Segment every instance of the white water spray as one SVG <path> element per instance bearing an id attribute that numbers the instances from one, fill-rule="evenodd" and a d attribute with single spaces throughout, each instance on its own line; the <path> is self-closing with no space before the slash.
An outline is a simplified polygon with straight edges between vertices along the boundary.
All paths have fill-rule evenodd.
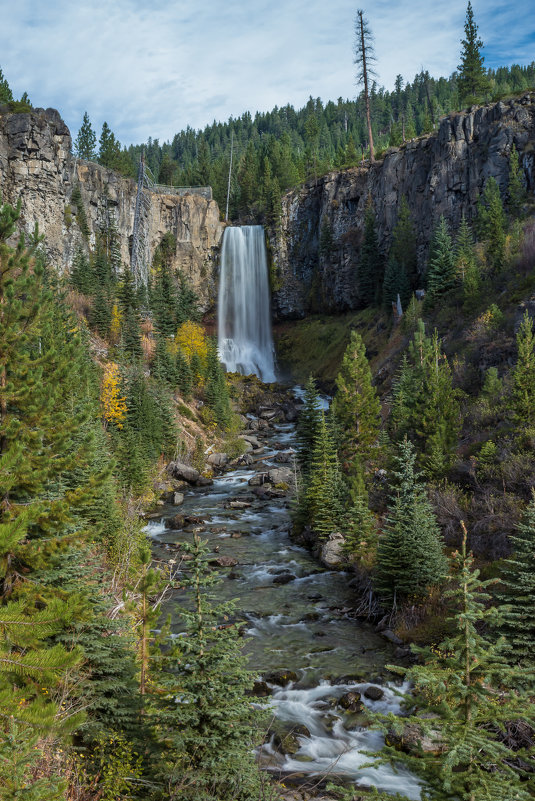
<path id="1" fill-rule="evenodd" d="M 227 227 L 223 240 L 218 308 L 218 345 L 220 358 L 229 372 L 237 372 L 247 375 L 253 373 L 268 383 L 276 380 L 270 314 L 270 299 L 264 230 L 262 226 Z"/>

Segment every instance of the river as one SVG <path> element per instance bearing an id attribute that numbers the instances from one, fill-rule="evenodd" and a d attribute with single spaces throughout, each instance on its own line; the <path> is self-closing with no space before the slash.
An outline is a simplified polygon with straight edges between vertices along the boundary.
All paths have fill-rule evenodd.
<path id="1" fill-rule="evenodd" d="M 161 560 L 171 560 L 175 543 L 191 539 L 195 528 L 216 557 L 229 557 L 238 564 L 220 569 L 223 580 L 217 589 L 221 599 L 237 599 L 240 618 L 246 621 L 246 648 L 252 669 L 261 677 L 276 670 L 292 670 L 299 679 L 282 687 L 269 681 L 274 716 L 288 727 L 299 724 L 297 753 L 281 753 L 269 739 L 260 756 L 262 766 L 274 772 L 305 777 L 337 776 L 363 787 L 374 787 L 419 799 L 419 783 L 402 768 L 397 774 L 389 767 L 361 767 L 371 760 L 363 752 L 378 750 L 383 742 L 381 734 L 368 728 L 362 717 L 343 710 L 336 702 L 348 691 L 360 692 L 365 706 L 380 712 L 400 712 L 400 698 L 385 676 L 384 665 L 392 661 L 392 648 L 371 626 L 350 616 L 355 597 L 347 573 L 323 569 L 308 551 L 292 542 L 289 535 L 290 523 L 289 498 L 259 499 L 248 482 L 259 466 L 252 465 L 222 473 L 210 487 L 186 489 L 184 501 L 179 507 L 162 507 L 162 520 L 151 520 L 146 529 L 153 541 L 155 557 Z M 273 458 L 294 444 L 295 429 L 292 424 L 272 424 L 265 433 L 250 432 L 261 438 L 263 470 L 281 466 Z M 165 520 L 179 513 L 203 519 L 181 531 L 166 529 Z M 379 687 L 384 695 L 375 701 L 363 696 L 370 686 Z M 231 500 L 251 505 L 238 509 L 228 507 Z M 167 611 L 172 611 L 179 599 L 170 600 Z"/>

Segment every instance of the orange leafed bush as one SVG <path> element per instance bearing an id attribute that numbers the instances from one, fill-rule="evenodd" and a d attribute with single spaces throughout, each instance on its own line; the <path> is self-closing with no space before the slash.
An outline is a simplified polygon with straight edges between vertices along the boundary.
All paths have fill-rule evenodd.
<path id="1" fill-rule="evenodd" d="M 120 388 L 121 378 L 118 365 L 114 362 L 110 362 L 105 365 L 101 388 L 101 402 L 103 415 L 106 425 L 110 423 L 115 424 L 118 428 L 122 428 L 127 412 L 127 408 L 125 398 L 120 396 Z"/>

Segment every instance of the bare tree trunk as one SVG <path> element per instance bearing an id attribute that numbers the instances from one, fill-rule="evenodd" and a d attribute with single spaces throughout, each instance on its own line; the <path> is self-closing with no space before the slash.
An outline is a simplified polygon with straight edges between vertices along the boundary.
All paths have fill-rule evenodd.
<path id="1" fill-rule="evenodd" d="M 362 68 L 366 111 L 370 154 L 370 163 L 374 163 L 374 147 L 371 123 L 370 103 L 368 85 L 368 72 L 366 56 L 366 45 L 364 31 L 363 11 L 357 11 L 359 22 L 362 53 Z"/>

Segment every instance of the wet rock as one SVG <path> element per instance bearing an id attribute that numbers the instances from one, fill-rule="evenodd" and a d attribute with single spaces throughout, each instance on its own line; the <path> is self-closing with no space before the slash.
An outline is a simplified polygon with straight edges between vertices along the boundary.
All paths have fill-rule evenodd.
<path id="1" fill-rule="evenodd" d="M 307 599 L 311 601 L 318 601 L 323 600 L 323 596 L 318 593 L 314 593 L 316 594 L 311 594 L 307 595 Z"/>
<path id="2" fill-rule="evenodd" d="M 259 415 L 259 418 L 266 421 L 270 421 L 274 419 L 277 415 L 277 411 L 274 409 L 266 409 L 262 411 L 261 411 Z"/>
<path id="3" fill-rule="evenodd" d="M 218 468 L 222 468 L 227 465 L 230 460 L 228 454 L 221 452 L 215 452 L 217 453 L 212 453 L 208 456 L 207 461 L 211 466 Z"/>
<path id="4" fill-rule="evenodd" d="M 338 705 L 342 708 L 348 711 L 355 712 L 360 712 L 365 708 L 361 700 L 361 693 L 354 691 L 349 691 L 342 695 L 338 701 Z"/>
<path id="5" fill-rule="evenodd" d="M 397 659 L 403 659 L 408 658 L 412 656 L 412 652 L 410 647 L 398 646 L 394 652 L 394 657 Z"/>
<path id="6" fill-rule="evenodd" d="M 232 539 L 238 539 L 242 537 L 243 536 L 241 532 L 232 532 L 231 535 L 230 535 Z"/>
<path id="7" fill-rule="evenodd" d="M 228 575 L 227 578 L 231 580 L 237 580 L 242 578 L 243 574 L 237 571 L 233 570 L 231 570 Z"/>
<path id="8" fill-rule="evenodd" d="M 386 744 L 393 746 L 397 749 L 408 753 L 417 754 L 421 752 L 439 754 L 443 753 L 447 751 L 447 746 L 441 739 L 439 731 L 430 729 L 424 733 L 423 729 L 416 723 L 408 723 L 403 726 L 401 733 L 393 730 L 389 730 L 386 736 Z M 426 715 L 421 716 L 431 718 L 435 716 Z"/>
<path id="9" fill-rule="evenodd" d="M 296 753 L 301 748 L 298 737 L 305 737 L 310 738 L 310 732 L 304 724 L 293 724 L 290 729 L 287 724 L 282 724 L 278 722 L 271 728 L 274 730 L 273 745 L 280 753 L 292 755 Z"/>
<path id="10" fill-rule="evenodd" d="M 185 516 L 178 514 L 174 516 L 165 519 L 165 528 L 172 530 L 179 530 L 185 527 Z"/>
<path id="11" fill-rule="evenodd" d="M 284 585 L 289 583 L 295 580 L 296 576 L 292 574 L 285 573 L 275 577 L 273 580 L 273 584 L 278 585 Z"/>
<path id="12" fill-rule="evenodd" d="M 196 525 L 204 524 L 206 521 L 204 517 L 198 516 L 188 515 L 183 518 L 185 519 L 184 520 L 186 525 L 193 525 L 198 526 Z"/>
<path id="13" fill-rule="evenodd" d="M 195 482 L 196 486 L 200 487 L 204 487 L 213 485 L 213 481 L 212 479 L 205 476 L 200 475 L 196 481 Z"/>
<path id="14" fill-rule="evenodd" d="M 276 485 L 279 484 L 283 484 L 290 485 L 293 479 L 293 471 L 289 468 L 282 467 L 280 468 L 276 468 L 269 470 L 267 475 L 269 482 Z"/>
<path id="15" fill-rule="evenodd" d="M 321 546 L 320 558 L 321 562 L 327 567 L 332 568 L 338 568 L 343 566 L 346 562 L 344 551 L 344 547 L 345 541 L 343 535 L 337 532 L 333 532 L 329 537 L 327 541 Z"/>
<path id="16" fill-rule="evenodd" d="M 245 453 L 240 456 L 231 462 L 231 465 L 238 467 L 241 466 L 250 466 L 254 463 L 254 459 L 250 453 Z"/>
<path id="17" fill-rule="evenodd" d="M 209 560 L 209 565 L 217 567 L 233 567 L 237 565 L 238 561 L 232 557 L 228 556 L 221 556 Z"/>
<path id="18" fill-rule="evenodd" d="M 380 632 L 381 636 L 387 640 L 395 645 L 399 646 L 403 646 L 404 642 L 393 632 L 389 629 L 386 629 Z"/>
<path id="19" fill-rule="evenodd" d="M 244 434 L 239 437 L 242 439 L 249 444 L 250 444 L 253 449 L 256 450 L 262 447 L 262 446 L 258 439 L 253 435 Z"/>
<path id="20" fill-rule="evenodd" d="M 295 451 L 291 450 L 284 450 L 280 451 L 275 455 L 274 460 L 278 463 L 285 464 L 289 464 L 293 462 L 295 455 Z"/>
<path id="21" fill-rule="evenodd" d="M 373 701 L 377 701 L 383 698 L 384 694 L 384 690 L 379 687 L 371 685 L 364 692 L 364 697 L 368 699 Z"/>
<path id="22" fill-rule="evenodd" d="M 249 502 L 243 501 L 230 501 L 226 506 L 226 508 L 237 509 L 244 509 L 249 508 L 253 505 Z"/>
<path id="23" fill-rule="evenodd" d="M 267 697 L 272 694 L 272 690 L 265 681 L 259 680 L 255 680 L 252 690 L 252 695 L 259 697 Z"/>
<path id="24" fill-rule="evenodd" d="M 268 479 L 268 473 L 257 473 L 248 480 L 248 484 L 251 486 L 260 486 L 264 484 Z"/>
<path id="25" fill-rule="evenodd" d="M 310 612 L 305 614 L 302 618 L 302 622 L 315 622 L 319 620 L 321 616 L 320 613 L 316 612 Z"/>
<path id="26" fill-rule="evenodd" d="M 173 490 L 167 491 L 162 495 L 164 500 L 167 504 L 175 506 L 179 506 L 183 503 L 184 499 L 184 494 Z"/>
<path id="27" fill-rule="evenodd" d="M 360 712 L 358 713 L 352 713 L 347 716 L 348 717 L 344 716 L 343 725 L 344 729 L 348 731 L 365 728 L 369 726 L 370 722 L 368 715 L 364 712 Z"/>
<path id="28" fill-rule="evenodd" d="M 269 672 L 263 675 L 264 681 L 281 687 L 285 686 L 291 682 L 294 682 L 298 680 L 298 676 L 294 671 L 281 669 Z"/>
<path id="29" fill-rule="evenodd" d="M 169 474 L 174 478 L 185 481 L 189 483 L 196 483 L 199 479 L 201 477 L 199 471 L 192 467 L 177 461 L 173 461 L 168 464 L 166 469 Z"/>

